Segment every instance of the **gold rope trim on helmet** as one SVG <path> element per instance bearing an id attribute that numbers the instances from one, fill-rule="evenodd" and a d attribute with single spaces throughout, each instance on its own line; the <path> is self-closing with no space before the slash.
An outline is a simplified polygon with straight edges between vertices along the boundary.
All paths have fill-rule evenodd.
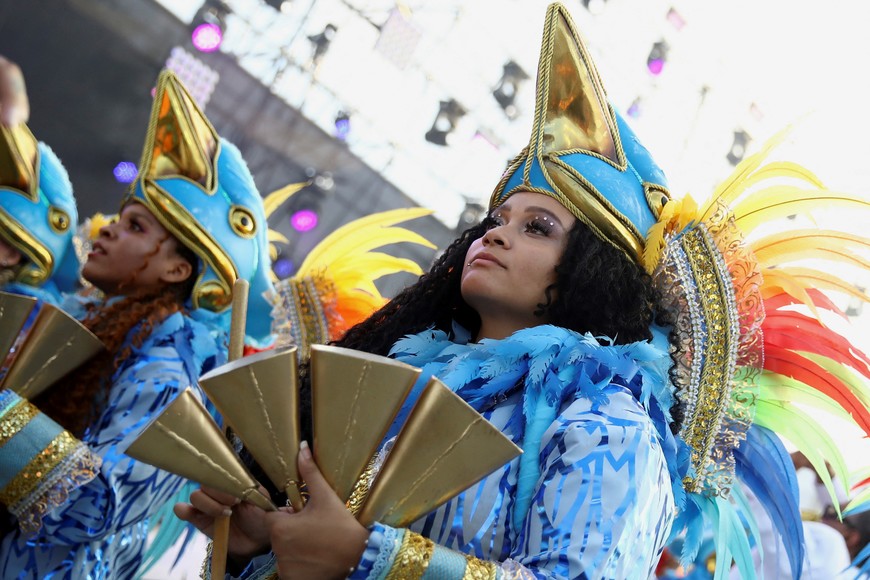
<path id="1" fill-rule="evenodd" d="M 29 285 L 39 285 L 48 279 L 54 267 L 54 257 L 47 247 L 43 244 L 1 207 L 0 209 L 0 238 L 4 239 L 14 247 L 26 255 L 29 261 L 16 275 L 16 280 Z"/>
<path id="2" fill-rule="evenodd" d="M 142 190 L 148 204 L 154 210 L 154 214 L 170 233 L 191 249 L 211 267 L 218 276 L 217 280 L 213 280 L 203 283 L 202 279 L 206 269 L 199 275 L 192 297 L 195 308 L 203 307 L 213 311 L 220 311 L 230 306 L 232 298 L 232 285 L 239 276 L 237 266 L 211 234 L 204 230 L 185 208 L 155 182 L 150 179 L 143 179 Z"/>

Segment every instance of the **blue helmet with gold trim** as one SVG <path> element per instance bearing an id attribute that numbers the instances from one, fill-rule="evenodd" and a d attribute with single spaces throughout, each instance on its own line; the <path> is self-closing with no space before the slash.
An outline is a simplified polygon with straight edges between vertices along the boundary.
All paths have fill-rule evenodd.
<path id="1" fill-rule="evenodd" d="M 268 226 L 262 199 L 246 164 L 237 148 L 220 137 L 179 80 L 171 71 L 163 71 L 159 77 L 138 177 L 124 203 L 135 201 L 145 204 L 166 229 L 200 258 L 201 266 L 191 296 L 192 307 L 219 313 L 227 311 L 232 303 L 232 287 L 237 278 L 250 282 L 250 296 L 246 333 L 259 341 L 269 335 L 271 322 L 269 315 L 271 307 L 263 294 L 271 291 L 269 246 L 267 236 Z"/>
<path id="2" fill-rule="evenodd" d="M 492 194 L 490 208 L 497 207 L 518 191 L 539 192 L 555 198 L 603 240 L 612 244 L 627 254 L 633 261 L 640 263 L 647 231 L 656 221 L 669 196 L 664 174 L 622 118 L 609 104 L 599 74 L 566 9 L 558 4 L 551 4 L 547 11 L 541 57 L 537 78 L 535 119 L 530 143 L 511 164 Z"/>
<path id="3" fill-rule="evenodd" d="M 51 281 L 62 291 L 73 290 L 78 280 L 78 262 L 72 244 L 78 217 L 76 204 L 68 174 L 58 158 L 46 144 L 37 141 L 24 123 L 10 128 L 0 126 L 0 239 L 20 252 L 23 259 L 15 268 L 12 281 L 31 286 L 40 287 Z"/>

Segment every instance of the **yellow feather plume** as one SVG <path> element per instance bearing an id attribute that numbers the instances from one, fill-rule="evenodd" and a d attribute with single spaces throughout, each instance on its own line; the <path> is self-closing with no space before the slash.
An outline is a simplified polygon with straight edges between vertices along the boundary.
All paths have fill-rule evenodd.
<path id="1" fill-rule="evenodd" d="M 736 167 L 732 174 L 715 189 L 712 195 L 703 206 L 700 221 L 707 221 L 721 203 L 727 204 L 734 199 L 745 189 L 740 185 L 753 174 L 774 149 L 782 142 L 791 130 L 790 126 L 786 127 L 766 142 L 758 152 L 743 159 Z"/>
<path id="2" fill-rule="evenodd" d="M 311 344 L 337 339 L 351 326 L 369 316 L 386 302 L 374 283 L 377 279 L 393 273 L 406 272 L 416 275 L 423 274 L 420 266 L 412 260 L 373 251 L 384 246 L 406 242 L 434 249 L 434 245 L 420 235 L 394 224 L 431 214 L 430 210 L 422 208 L 412 208 L 387 211 L 357 219 L 339 228 L 320 242 L 308 255 L 294 276 L 275 284 L 277 292 L 274 332 L 279 335 L 279 342 L 292 342 L 300 347 L 300 357 L 305 359 Z"/>
<path id="3" fill-rule="evenodd" d="M 336 263 L 340 258 L 350 260 L 376 248 L 395 243 L 406 242 L 413 243 L 434 249 L 434 245 L 423 237 L 409 230 L 389 227 L 395 224 L 431 214 L 431 210 L 423 208 L 408 208 L 388 211 L 375 214 L 353 221 L 341 227 L 328 236 L 310 252 L 298 270 L 298 275 L 305 275 Z"/>
<path id="4" fill-rule="evenodd" d="M 870 262 L 854 252 L 858 246 L 870 250 L 870 239 L 840 231 L 803 229 L 789 231 L 768 236 L 751 244 L 756 257 L 761 264 L 767 267 L 780 266 L 791 261 L 806 259 L 822 259 L 851 264 L 870 269 Z"/>
<path id="5" fill-rule="evenodd" d="M 293 195 L 311 183 L 309 182 L 302 182 L 289 184 L 271 193 L 265 197 L 263 202 L 266 218 L 270 217 L 272 213 Z"/>
<path id="6" fill-rule="evenodd" d="M 741 230 L 748 233 L 760 225 L 774 220 L 796 214 L 811 214 L 814 210 L 835 207 L 866 211 L 870 208 L 870 200 L 860 195 L 842 192 L 836 192 L 825 190 L 810 190 L 789 186 L 774 186 L 752 194 L 732 208 L 737 223 Z"/>

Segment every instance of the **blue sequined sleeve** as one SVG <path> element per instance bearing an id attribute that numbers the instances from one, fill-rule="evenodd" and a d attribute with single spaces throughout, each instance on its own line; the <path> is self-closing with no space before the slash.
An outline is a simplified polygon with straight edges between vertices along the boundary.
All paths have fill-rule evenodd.
<path id="1" fill-rule="evenodd" d="M 134 349 L 133 354 L 115 374 L 106 407 L 97 423 L 84 435 L 83 440 L 91 450 L 102 458 L 102 468 L 96 478 L 71 493 L 67 504 L 47 515 L 43 521 L 43 528 L 37 540 L 54 543 L 75 544 L 104 538 L 146 518 L 170 498 L 183 482 L 182 478 L 130 458 L 123 453 L 149 422 L 182 391 L 190 386 L 202 396 L 196 381 L 205 352 L 194 354 L 189 339 L 191 334 L 190 323 L 177 314 L 164 322 L 140 349 Z"/>
<path id="2" fill-rule="evenodd" d="M 397 566 L 407 571 L 408 563 L 416 562 L 418 573 L 406 577 L 460 579 L 470 572 L 485 571 L 499 578 L 646 578 L 651 573 L 668 534 L 673 510 L 669 476 L 651 421 L 630 394 L 616 388 L 600 401 L 576 400 L 557 417 L 543 437 L 539 459 L 542 469 L 527 513 L 520 530 L 511 530 L 511 514 L 515 488 L 514 467 L 510 465 L 477 484 L 407 530 L 397 530 L 376 523 L 362 559 L 351 579 L 381 579 Z M 490 419 L 498 423 L 501 414 L 495 413 Z"/>

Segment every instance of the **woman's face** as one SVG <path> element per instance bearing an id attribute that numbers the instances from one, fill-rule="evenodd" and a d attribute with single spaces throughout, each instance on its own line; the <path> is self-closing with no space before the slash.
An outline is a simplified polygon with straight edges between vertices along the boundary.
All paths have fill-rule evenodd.
<path id="1" fill-rule="evenodd" d="M 464 299 L 481 317 L 481 329 L 477 338 L 503 338 L 521 329 L 549 322 L 547 315 L 539 316 L 534 315 L 540 304 L 547 304 L 546 289 L 556 281 L 555 269 L 560 261 L 576 218 L 556 200 L 546 195 L 528 192 L 521 192 L 513 195 L 503 204 L 494 210 L 489 217 L 492 224 L 484 236 L 472 243 L 467 253 L 461 281 L 461 291 Z"/>
<path id="2" fill-rule="evenodd" d="M 183 281 L 193 273 L 193 267 L 176 252 L 177 242 L 151 213 L 146 207 L 138 203 L 130 203 L 123 208 L 116 221 L 102 227 L 82 271 L 82 276 L 108 295 L 125 294 L 156 290 L 166 285 Z"/>
<path id="3" fill-rule="evenodd" d="M 21 253 L 14 247 L 7 243 L 0 237 L 0 267 L 11 267 L 20 263 L 21 259 Z"/>

